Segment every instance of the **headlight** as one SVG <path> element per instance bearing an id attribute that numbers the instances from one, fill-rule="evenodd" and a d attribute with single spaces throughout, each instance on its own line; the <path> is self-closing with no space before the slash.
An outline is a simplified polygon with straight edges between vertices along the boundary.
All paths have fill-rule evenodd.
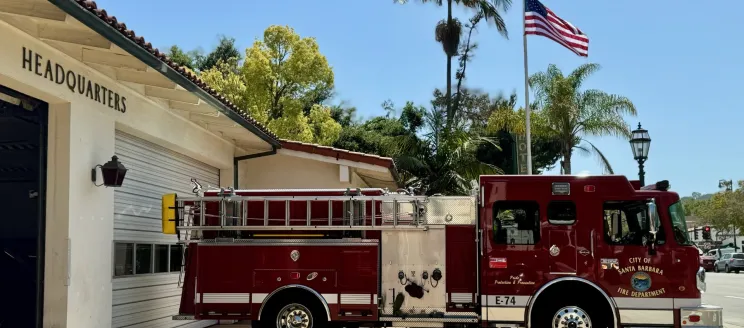
<path id="1" fill-rule="evenodd" d="M 706 291 L 706 285 L 705 281 L 706 275 L 704 268 L 700 267 L 696 275 L 696 277 L 697 287 L 699 291 L 704 292 Z"/>

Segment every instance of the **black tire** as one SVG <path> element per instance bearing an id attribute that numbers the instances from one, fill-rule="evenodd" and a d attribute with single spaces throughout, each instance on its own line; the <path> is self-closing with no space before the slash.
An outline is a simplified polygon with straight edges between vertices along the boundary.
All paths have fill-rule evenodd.
<path id="1" fill-rule="evenodd" d="M 306 325 L 299 326 L 303 328 L 325 328 L 327 325 L 327 314 L 325 310 L 318 300 L 313 299 L 306 297 L 302 297 L 305 295 L 288 295 L 274 299 L 270 299 L 261 315 L 261 319 L 258 326 L 260 328 L 292 328 L 293 326 L 285 324 L 287 320 L 297 319 L 306 322 Z"/>
<path id="2" fill-rule="evenodd" d="M 737 274 L 739 274 L 740 270 L 739 271 L 738 269 L 733 271 Z"/>
<path id="3" fill-rule="evenodd" d="M 717 264 L 715 265 L 714 266 L 713 272 L 714 271 L 716 273 L 720 272 L 719 271 Z"/>
<path id="4" fill-rule="evenodd" d="M 532 327 L 546 328 L 560 328 L 569 327 L 566 321 L 576 320 L 576 328 L 607 328 L 614 327 L 613 320 L 613 315 L 611 309 L 605 300 L 595 299 L 590 297 L 582 298 L 581 294 L 563 299 L 543 299 L 544 302 L 537 304 L 540 308 L 532 311 L 531 324 Z"/>
<path id="5" fill-rule="evenodd" d="M 726 265 L 725 268 L 725 273 L 730 273 L 731 271 L 728 265 Z"/>

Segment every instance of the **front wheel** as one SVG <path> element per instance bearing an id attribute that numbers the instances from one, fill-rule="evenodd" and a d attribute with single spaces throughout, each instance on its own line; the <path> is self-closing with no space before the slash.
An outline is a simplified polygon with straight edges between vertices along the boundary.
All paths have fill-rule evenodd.
<path id="1" fill-rule="evenodd" d="M 725 267 L 725 273 L 729 273 L 731 272 L 729 267 L 727 264 Z"/>
<path id="2" fill-rule="evenodd" d="M 612 321 L 612 314 L 608 307 L 599 302 L 587 300 L 576 299 L 568 302 L 556 302 L 552 300 L 553 304 L 544 304 L 539 311 L 533 312 L 532 319 L 532 327 L 549 328 L 608 328 L 613 326 Z"/>
<path id="3" fill-rule="evenodd" d="M 592 323 L 591 318 L 586 311 L 579 307 L 575 306 L 569 306 L 559 309 L 553 316 L 553 321 L 551 327 L 558 328 L 588 328 L 592 327 Z"/>

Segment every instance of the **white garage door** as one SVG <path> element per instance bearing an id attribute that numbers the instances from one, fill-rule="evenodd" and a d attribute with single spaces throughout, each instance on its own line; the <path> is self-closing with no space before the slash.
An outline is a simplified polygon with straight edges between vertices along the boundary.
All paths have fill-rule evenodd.
<path id="1" fill-rule="evenodd" d="M 190 178 L 196 178 L 204 186 L 219 186 L 219 170 L 181 154 L 117 130 L 116 134 L 115 153 L 128 170 L 123 186 L 115 190 L 114 227 L 113 310 L 112 327 L 145 328 L 177 327 L 194 328 L 214 325 L 215 321 L 173 321 L 170 316 L 177 314 L 180 301 L 181 290 L 178 286 L 182 252 L 175 236 L 161 234 L 161 198 L 163 194 L 175 192 L 182 196 L 193 196 Z"/>

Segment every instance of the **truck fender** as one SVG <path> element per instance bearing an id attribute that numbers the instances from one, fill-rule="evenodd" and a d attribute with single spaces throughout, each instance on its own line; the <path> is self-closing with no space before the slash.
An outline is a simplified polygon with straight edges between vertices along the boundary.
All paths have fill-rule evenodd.
<path id="1" fill-rule="evenodd" d="M 331 320 L 329 307 L 325 299 L 317 292 L 311 288 L 303 285 L 295 284 L 290 285 L 286 285 L 278 288 L 269 294 L 264 300 L 259 310 L 258 320 L 261 320 L 261 316 L 264 308 L 266 304 L 270 301 L 273 296 L 282 291 L 293 288 L 301 289 L 309 292 L 315 296 L 320 301 L 324 308 L 326 312 L 328 322 L 332 321 Z"/>
<path id="2" fill-rule="evenodd" d="M 608 296 L 604 290 L 594 283 L 588 280 L 578 277 L 564 277 L 552 280 L 541 287 L 530 299 L 528 303 L 528 309 L 526 321 L 527 323 L 526 327 L 531 328 L 531 317 L 533 306 L 535 302 L 541 293 L 551 286 L 559 282 L 572 281 L 580 282 L 588 285 L 592 287 L 598 291 L 607 301 L 610 305 L 613 316 L 613 324 L 614 328 L 618 328 L 617 311 L 617 307 L 613 299 Z"/>

